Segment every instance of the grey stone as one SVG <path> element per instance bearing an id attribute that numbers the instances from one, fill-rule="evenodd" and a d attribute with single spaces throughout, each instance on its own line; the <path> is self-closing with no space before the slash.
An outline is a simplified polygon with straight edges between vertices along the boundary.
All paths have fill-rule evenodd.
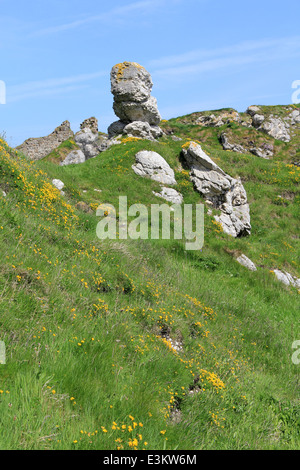
<path id="1" fill-rule="evenodd" d="M 246 113 L 250 115 L 251 116 L 255 116 L 253 115 L 257 114 L 261 113 L 261 109 L 257 106 L 253 105 L 247 108 Z"/>
<path id="2" fill-rule="evenodd" d="M 271 117 L 269 119 L 262 124 L 259 128 L 261 130 L 271 136 L 275 139 L 280 140 L 286 142 L 290 142 L 291 138 L 285 123 L 283 122 L 281 118 L 277 118 Z"/>
<path id="3" fill-rule="evenodd" d="M 158 125 L 161 120 L 160 114 L 157 108 L 157 99 L 151 96 L 146 101 L 140 102 L 133 101 L 131 102 L 114 102 L 113 107 L 115 114 L 119 117 L 121 121 L 125 123 L 129 123 L 135 121 L 140 121 L 147 122 L 152 125 Z"/>
<path id="4" fill-rule="evenodd" d="M 257 271 L 257 269 L 254 263 L 247 257 L 243 254 L 236 258 L 237 262 L 251 271 Z"/>
<path id="5" fill-rule="evenodd" d="M 179 192 L 172 188 L 163 187 L 160 193 L 153 192 L 153 194 L 166 200 L 174 204 L 182 204 L 183 200 L 183 197 Z"/>
<path id="6" fill-rule="evenodd" d="M 53 178 L 52 183 L 57 189 L 61 191 L 64 187 L 64 183 L 60 180 L 58 179 L 54 179 Z"/>
<path id="7" fill-rule="evenodd" d="M 111 91 L 114 96 L 115 101 L 122 101 L 129 102 L 133 101 L 138 102 L 142 102 L 149 99 L 153 84 L 150 73 L 146 71 L 146 69 L 140 65 L 134 62 L 124 62 L 114 66 L 111 71 Z"/>
<path id="8" fill-rule="evenodd" d="M 265 143 L 260 147 L 251 147 L 249 150 L 251 153 L 261 158 L 268 159 L 273 156 L 273 152 L 274 148 L 272 145 Z"/>
<path id="9" fill-rule="evenodd" d="M 114 97 L 113 110 L 120 120 L 110 125 L 108 129 L 109 138 L 122 134 L 135 136 L 152 140 L 163 134 L 158 127 L 161 117 L 157 107 L 157 100 L 151 94 L 153 84 L 150 74 L 145 68 L 138 64 L 133 62 L 124 62 L 113 67 L 111 73 L 111 91 Z M 148 123 L 151 127 L 151 131 L 147 126 L 137 125 L 137 122 Z M 126 126 L 134 123 L 134 125 L 126 130 Z"/>
<path id="10" fill-rule="evenodd" d="M 289 273 L 285 271 L 280 271 L 282 270 L 275 269 L 274 272 L 275 275 L 278 280 L 283 283 L 287 286 L 292 286 L 299 289 L 300 287 L 300 278 L 297 279 L 297 278 L 293 276 Z"/>
<path id="11" fill-rule="evenodd" d="M 138 137 L 142 139 L 153 140 L 157 139 L 157 138 L 162 136 L 163 134 L 162 130 L 157 126 L 152 126 L 147 122 L 138 121 L 134 121 L 134 122 L 128 124 L 124 127 L 123 132 L 123 133 L 133 137 Z"/>
<path id="12" fill-rule="evenodd" d="M 108 137 L 111 138 L 117 135 L 121 135 L 123 132 L 123 130 L 126 125 L 125 123 L 119 120 L 114 122 L 108 127 Z"/>
<path id="13" fill-rule="evenodd" d="M 98 121 L 95 117 L 91 117 L 82 122 L 80 126 L 81 130 L 85 128 L 89 128 L 93 133 L 98 134 Z"/>
<path id="14" fill-rule="evenodd" d="M 69 121 L 64 121 L 61 125 L 56 128 L 51 134 L 45 137 L 33 138 L 28 139 L 22 144 L 15 148 L 19 151 L 26 155 L 29 159 L 34 160 L 38 160 L 43 158 L 53 151 L 55 149 L 63 142 L 74 136 L 74 134 L 70 127 Z"/>
<path id="15" fill-rule="evenodd" d="M 172 185 L 176 183 L 174 172 L 162 156 L 155 152 L 146 150 L 138 152 L 135 156 L 136 164 L 131 167 L 137 175 L 144 177 L 148 177 L 163 184 Z"/>
<path id="16" fill-rule="evenodd" d="M 221 142 L 224 150 L 228 150 L 233 151 L 240 153 L 247 153 L 247 150 L 242 146 L 240 144 L 230 143 L 226 134 L 227 133 L 222 133 L 220 137 Z"/>
<path id="17" fill-rule="evenodd" d="M 264 122 L 265 118 L 263 115 L 259 114 L 255 114 L 254 116 L 253 114 L 252 121 L 252 125 L 257 128 Z"/>
<path id="18" fill-rule="evenodd" d="M 80 150 L 72 150 L 67 156 L 60 164 L 62 166 L 66 166 L 66 165 L 83 163 L 85 161 L 85 157 L 84 153 Z"/>
<path id="19" fill-rule="evenodd" d="M 84 127 L 84 128 L 75 134 L 75 142 L 80 145 L 85 145 L 90 144 L 96 141 L 98 137 L 98 133 L 93 132 L 90 127 Z"/>
<path id="20" fill-rule="evenodd" d="M 200 145 L 194 142 L 190 142 L 188 149 L 183 149 L 183 154 L 186 161 L 190 164 L 191 168 L 198 168 L 202 170 L 204 169 L 209 170 L 214 170 L 224 175 L 226 174 L 221 169 L 202 149 Z"/>
<path id="21" fill-rule="evenodd" d="M 291 121 L 292 125 L 299 124 L 300 122 L 300 110 L 294 110 L 289 116 L 289 117 Z"/>
<path id="22" fill-rule="evenodd" d="M 250 216 L 250 210 L 247 201 L 247 195 L 240 179 L 235 179 L 226 173 L 204 152 L 199 144 L 191 142 L 188 148 L 183 148 L 182 152 L 183 156 L 190 168 L 190 178 L 193 183 L 196 190 L 205 197 L 206 203 L 215 208 L 220 210 L 222 214 L 214 216 L 215 220 L 221 224 L 225 233 L 235 237 L 250 235 L 251 231 Z"/>

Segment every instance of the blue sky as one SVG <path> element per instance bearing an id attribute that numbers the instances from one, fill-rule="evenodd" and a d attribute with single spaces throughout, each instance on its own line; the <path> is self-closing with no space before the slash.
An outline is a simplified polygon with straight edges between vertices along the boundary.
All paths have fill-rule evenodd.
<path id="1" fill-rule="evenodd" d="M 250 104 L 289 104 L 292 100 L 292 83 L 300 78 L 300 32 L 299 28 L 300 0 L 253 0 L 246 2 L 239 0 L 125 0 L 111 1 L 87 0 L 0 0 L 0 79 L 6 83 L 6 104 L 0 104 L 0 132 L 5 131 L 8 142 L 15 147 L 27 138 L 46 135 L 67 118 L 76 132 L 81 122 L 88 117 L 95 116 L 99 119 L 99 130 L 105 132 L 110 123 L 117 119 L 112 109 L 113 99 L 110 90 L 110 71 L 113 65 L 126 60 L 140 63 L 151 73 L 154 84 L 152 93 L 157 99 L 162 118 L 167 119 L 197 111 L 231 107 L 243 112 Z"/>

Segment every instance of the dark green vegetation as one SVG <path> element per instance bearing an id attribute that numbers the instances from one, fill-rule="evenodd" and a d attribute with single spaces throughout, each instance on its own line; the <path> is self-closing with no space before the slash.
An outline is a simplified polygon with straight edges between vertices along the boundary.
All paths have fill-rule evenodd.
<path id="1" fill-rule="evenodd" d="M 0 189 L 7 193 L 7 197 L 0 196 L 0 339 L 6 343 L 6 365 L 0 365 L 0 449 L 297 449 L 300 443 L 299 377 L 300 366 L 292 362 L 292 342 L 300 339 L 299 322 L 299 292 L 278 282 L 271 271 L 276 268 L 284 269 L 299 278 L 299 235 L 300 169 L 291 164 L 291 143 L 274 142 L 278 150 L 273 159 L 265 160 L 253 155 L 223 151 L 218 138 L 220 128 L 198 128 L 191 115 L 162 123 L 163 127 L 183 138 L 179 143 L 166 136 L 156 143 L 129 138 L 83 164 L 60 167 L 49 157 L 37 162 L 30 162 L 1 141 L 0 166 Z M 95 212 L 99 204 L 112 204 L 118 209 L 118 196 L 127 195 L 129 205 L 140 202 L 148 206 L 163 201 L 151 193 L 159 188 L 156 182 L 138 177 L 131 169 L 137 151 L 145 149 L 158 151 L 172 167 L 185 203 L 198 203 L 203 200 L 194 190 L 180 157 L 181 147 L 188 140 L 199 140 L 203 148 L 222 169 L 232 176 L 240 176 L 247 192 L 251 211 L 252 235 L 238 240 L 227 236 L 205 211 L 205 243 L 201 252 L 185 251 L 183 240 L 99 240 L 96 235 L 97 218 Z M 259 268 L 253 273 L 239 265 L 233 257 L 239 253 L 245 253 Z M 241 135 L 253 130 L 228 123 L 223 127 Z M 64 197 L 51 184 L 53 177 L 65 182 Z M 62 147 L 73 148 L 72 142 L 65 142 Z M 91 207 L 91 213 L 76 208 Z M 182 349 L 175 350 L 176 340 Z"/>

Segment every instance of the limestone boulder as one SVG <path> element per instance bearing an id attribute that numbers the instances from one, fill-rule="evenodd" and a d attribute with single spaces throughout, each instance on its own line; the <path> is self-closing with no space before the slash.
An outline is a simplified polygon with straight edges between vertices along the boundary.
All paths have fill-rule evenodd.
<path id="1" fill-rule="evenodd" d="M 298 289 L 300 289 L 300 278 L 297 278 L 293 276 L 289 273 L 285 271 L 280 271 L 282 270 L 275 269 L 273 272 L 278 280 L 287 286 L 292 286 Z"/>
<path id="2" fill-rule="evenodd" d="M 291 138 L 288 128 L 284 121 L 281 118 L 277 117 L 270 117 L 268 120 L 264 121 L 262 125 L 258 128 L 275 139 L 280 140 L 284 142 L 290 142 Z"/>
<path id="3" fill-rule="evenodd" d="M 163 184 L 172 185 L 176 184 L 174 172 L 162 156 L 157 153 L 153 151 L 148 151 L 146 150 L 138 152 L 135 156 L 136 162 L 132 167 L 132 168 L 137 175 L 144 177 L 148 177 L 155 181 Z"/>
<path id="4" fill-rule="evenodd" d="M 163 133 L 159 126 L 152 126 L 147 122 L 138 121 L 134 121 L 126 125 L 123 129 L 123 133 L 131 137 L 137 137 L 142 139 L 151 140 L 155 140 L 163 135 Z"/>
<path id="5" fill-rule="evenodd" d="M 83 163 L 85 160 L 86 159 L 84 153 L 80 150 L 72 150 L 67 156 L 60 164 L 62 166 L 66 166 L 66 165 Z"/>
<path id="6" fill-rule="evenodd" d="M 246 255 L 242 254 L 236 258 L 237 262 L 249 270 L 254 272 L 258 270 L 257 269 L 255 265 Z"/>
<path id="7" fill-rule="evenodd" d="M 234 237 L 239 237 L 251 234 L 250 210 L 245 189 L 240 179 L 234 178 L 227 174 L 204 152 L 199 144 L 191 142 L 187 148 L 183 148 L 182 153 L 183 157 L 190 169 L 190 178 L 193 183 L 195 188 L 205 199 L 208 204 L 213 207 L 220 210 L 220 215 L 214 216 L 215 220 L 221 224 L 224 232 Z"/>

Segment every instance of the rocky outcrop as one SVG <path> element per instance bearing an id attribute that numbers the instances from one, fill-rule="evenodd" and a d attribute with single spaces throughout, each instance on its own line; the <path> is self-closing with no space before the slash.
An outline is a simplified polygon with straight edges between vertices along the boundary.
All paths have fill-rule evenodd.
<path id="1" fill-rule="evenodd" d="M 136 162 L 132 167 L 132 168 L 137 175 L 144 177 L 148 177 L 155 181 L 163 184 L 172 185 L 176 184 L 174 172 L 162 156 L 155 152 L 146 150 L 138 152 L 135 156 Z"/>
<path id="2" fill-rule="evenodd" d="M 271 136 L 275 139 L 280 140 L 284 142 L 288 142 L 292 139 L 291 138 L 290 134 L 286 125 L 281 118 L 275 117 L 271 117 L 266 121 L 264 121 L 262 125 L 257 129 L 259 129 Z"/>
<path id="3" fill-rule="evenodd" d="M 82 163 L 87 160 L 95 157 L 107 149 L 112 145 L 118 142 L 113 139 L 109 139 L 105 134 L 99 134 L 98 129 L 98 120 L 94 117 L 85 120 L 80 126 L 80 131 L 76 133 L 74 138 L 75 142 L 79 148 L 78 150 L 72 150 L 60 164 L 61 166 L 65 166 L 65 165 Z"/>
<path id="4" fill-rule="evenodd" d="M 265 117 L 260 107 L 256 106 L 248 106 L 246 113 L 250 115 L 252 119 L 252 125 L 257 129 L 269 135 L 275 139 L 280 140 L 286 142 L 290 142 L 291 138 L 288 128 L 289 126 L 280 117 L 271 115 L 266 118 Z"/>
<path id="5" fill-rule="evenodd" d="M 70 127 L 69 121 L 64 121 L 61 125 L 56 128 L 51 134 L 45 137 L 33 138 L 28 139 L 22 144 L 15 149 L 19 151 L 32 160 L 38 160 L 43 158 L 46 156 L 59 146 L 63 142 L 73 137 L 74 135 Z"/>
<path id="6" fill-rule="evenodd" d="M 98 122 L 96 118 L 90 118 L 81 123 L 81 130 L 75 134 L 75 141 L 76 143 L 84 154 L 86 160 L 94 157 L 107 148 L 107 138 L 102 139 L 99 137 L 98 128 Z"/>
<path id="7" fill-rule="evenodd" d="M 251 234 L 250 213 L 246 192 L 240 180 L 233 178 L 227 174 L 204 152 L 199 144 L 191 142 L 188 147 L 182 149 L 182 154 L 186 162 L 190 169 L 190 178 L 193 183 L 196 190 L 203 196 L 209 205 L 221 211 L 221 215 L 215 216 L 215 220 L 221 224 L 224 232 L 234 237 L 239 237 Z"/>
<path id="8" fill-rule="evenodd" d="M 223 149 L 240 153 L 245 153 L 249 152 L 261 158 L 269 159 L 273 154 L 274 147 L 272 144 L 265 142 L 261 143 L 260 146 L 255 146 L 254 142 L 250 140 L 244 143 L 248 146 L 243 146 L 240 144 L 229 140 L 229 138 L 226 132 L 222 132 L 220 136 L 220 141 L 223 147 Z"/>
<path id="9" fill-rule="evenodd" d="M 220 137 L 220 140 L 222 144 L 224 150 L 228 150 L 233 151 L 240 153 L 246 153 L 247 151 L 247 149 L 242 146 L 242 145 L 234 143 L 229 142 L 229 140 L 225 132 L 223 132 Z"/>
<path id="10" fill-rule="evenodd" d="M 119 117 L 119 121 L 114 122 L 108 129 L 109 138 L 122 134 L 154 140 L 163 134 L 158 125 L 161 121 L 161 117 L 157 107 L 157 102 L 155 98 L 151 96 L 151 92 L 153 84 L 150 73 L 145 68 L 138 64 L 133 62 L 124 62 L 114 66 L 111 71 L 111 91 L 114 97 L 113 107 L 115 114 Z"/>
<path id="11" fill-rule="evenodd" d="M 210 114 L 202 114 L 196 119 L 195 124 L 200 126 L 207 127 L 220 127 L 226 124 L 230 123 L 235 122 L 245 127 L 251 126 L 251 123 L 246 119 L 241 116 L 237 111 L 232 109 L 233 110 L 224 110 Z"/>

